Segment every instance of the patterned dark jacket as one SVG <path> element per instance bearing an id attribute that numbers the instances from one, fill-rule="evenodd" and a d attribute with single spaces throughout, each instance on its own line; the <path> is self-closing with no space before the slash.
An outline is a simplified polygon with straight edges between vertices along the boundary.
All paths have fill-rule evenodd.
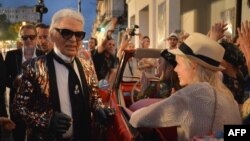
<path id="1" fill-rule="evenodd" d="M 39 140 L 46 140 L 46 134 L 48 134 L 48 131 L 50 120 L 54 112 L 60 112 L 60 105 L 57 85 L 56 78 L 53 54 L 53 50 L 52 52 L 46 55 L 39 57 L 33 59 L 23 64 L 23 73 L 17 78 L 16 82 L 18 86 L 16 96 L 14 100 L 14 108 L 15 112 L 19 113 L 29 127 L 29 136 L 39 136 Z M 93 94 L 92 86 L 96 86 L 97 80 L 94 67 L 91 61 L 80 58 L 75 58 L 76 63 L 79 70 L 81 81 L 83 86 L 84 96 L 85 103 L 87 108 L 83 108 L 88 120 L 84 122 L 86 128 L 86 140 L 88 138 L 87 136 L 90 135 L 90 118 L 91 112 L 94 108 L 93 103 L 97 102 L 96 98 L 96 94 Z M 61 140 L 58 137 L 57 140 Z"/>

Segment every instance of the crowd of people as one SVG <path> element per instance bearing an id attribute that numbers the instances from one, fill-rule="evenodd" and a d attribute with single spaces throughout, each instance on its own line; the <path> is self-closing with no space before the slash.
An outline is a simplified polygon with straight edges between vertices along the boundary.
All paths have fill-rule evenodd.
<path id="1" fill-rule="evenodd" d="M 116 47 L 116 41 L 112 36 L 118 19 L 112 19 L 112 27 L 108 30 L 104 39 L 98 44 L 97 39 L 93 37 L 89 38 L 87 49 L 83 48 L 82 40 L 85 36 L 84 28 L 85 22 L 83 16 L 76 11 L 69 9 L 63 9 L 53 14 L 50 26 L 40 23 L 35 25 L 29 24 L 21 26 L 19 33 L 20 40 L 18 49 L 7 52 L 6 57 L 0 56 L 0 83 L 1 89 L 0 98 L 0 124 L 3 129 L 12 132 L 13 141 L 70 141 L 91 140 L 91 113 L 95 112 L 100 101 L 97 100 L 98 94 L 93 88 L 98 85 L 98 81 L 105 80 L 112 86 L 116 73 L 116 68 L 119 63 L 124 50 L 134 50 L 135 46 L 131 40 L 131 29 L 126 29 L 122 37 L 121 43 Z M 161 127 L 180 126 L 178 134 L 178 140 L 187 140 L 197 135 L 205 135 L 211 132 L 223 131 L 223 124 L 250 124 L 249 90 L 250 70 L 250 22 L 246 21 L 237 29 L 238 37 L 235 43 L 223 39 L 226 28 L 226 24 L 222 22 L 213 25 L 207 35 L 199 33 L 180 34 L 173 32 L 164 40 L 169 47 L 162 52 L 160 59 L 144 58 L 137 60 L 132 58 L 126 67 L 124 73 L 129 76 L 140 76 L 142 85 L 141 92 L 146 95 L 150 90 L 150 82 L 144 77 L 150 74 L 158 78 L 165 87 L 160 92 L 163 100 L 147 107 L 142 108 L 132 113 L 130 124 L 134 127 Z M 140 48 L 150 48 L 150 38 L 139 33 Z M 6 87 L 10 88 L 9 109 L 7 109 L 5 100 L 7 95 L 5 91 Z M 172 55 L 171 60 L 168 55 Z"/>

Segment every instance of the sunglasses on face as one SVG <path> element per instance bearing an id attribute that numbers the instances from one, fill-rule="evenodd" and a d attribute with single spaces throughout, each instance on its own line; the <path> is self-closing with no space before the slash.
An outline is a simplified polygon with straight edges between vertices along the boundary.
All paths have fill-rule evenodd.
<path id="1" fill-rule="evenodd" d="M 29 39 L 32 40 L 34 40 L 36 37 L 36 35 L 24 35 L 20 37 L 23 39 L 21 40 L 25 41 Z"/>
<path id="2" fill-rule="evenodd" d="M 85 36 L 85 32 L 81 31 L 74 32 L 74 31 L 67 29 L 63 29 L 55 28 L 56 32 L 57 30 L 65 40 L 69 40 L 74 35 L 77 41 L 79 41 L 83 40 Z"/>

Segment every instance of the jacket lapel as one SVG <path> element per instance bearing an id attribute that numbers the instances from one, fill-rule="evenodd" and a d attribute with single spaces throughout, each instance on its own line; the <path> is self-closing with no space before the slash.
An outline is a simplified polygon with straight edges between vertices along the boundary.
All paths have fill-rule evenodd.
<path id="1" fill-rule="evenodd" d="M 75 59 L 77 66 L 77 67 L 79 71 L 80 76 L 83 90 L 83 95 L 86 100 L 87 103 L 89 103 L 89 89 L 86 79 L 85 74 L 83 70 L 83 67 L 79 59 L 76 57 Z"/>
<path id="2" fill-rule="evenodd" d="M 17 52 L 16 60 L 17 68 L 17 72 L 18 70 L 17 75 L 21 73 L 22 57 L 23 57 L 22 51 L 20 48 Z"/>

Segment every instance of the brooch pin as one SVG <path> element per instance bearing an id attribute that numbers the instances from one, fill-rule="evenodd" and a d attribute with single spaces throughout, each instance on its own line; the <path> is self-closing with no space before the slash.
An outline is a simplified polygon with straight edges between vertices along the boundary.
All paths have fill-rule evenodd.
<path id="1" fill-rule="evenodd" d="M 79 94 L 80 93 L 79 86 L 77 85 L 75 85 L 75 89 L 74 92 L 75 94 Z"/>

